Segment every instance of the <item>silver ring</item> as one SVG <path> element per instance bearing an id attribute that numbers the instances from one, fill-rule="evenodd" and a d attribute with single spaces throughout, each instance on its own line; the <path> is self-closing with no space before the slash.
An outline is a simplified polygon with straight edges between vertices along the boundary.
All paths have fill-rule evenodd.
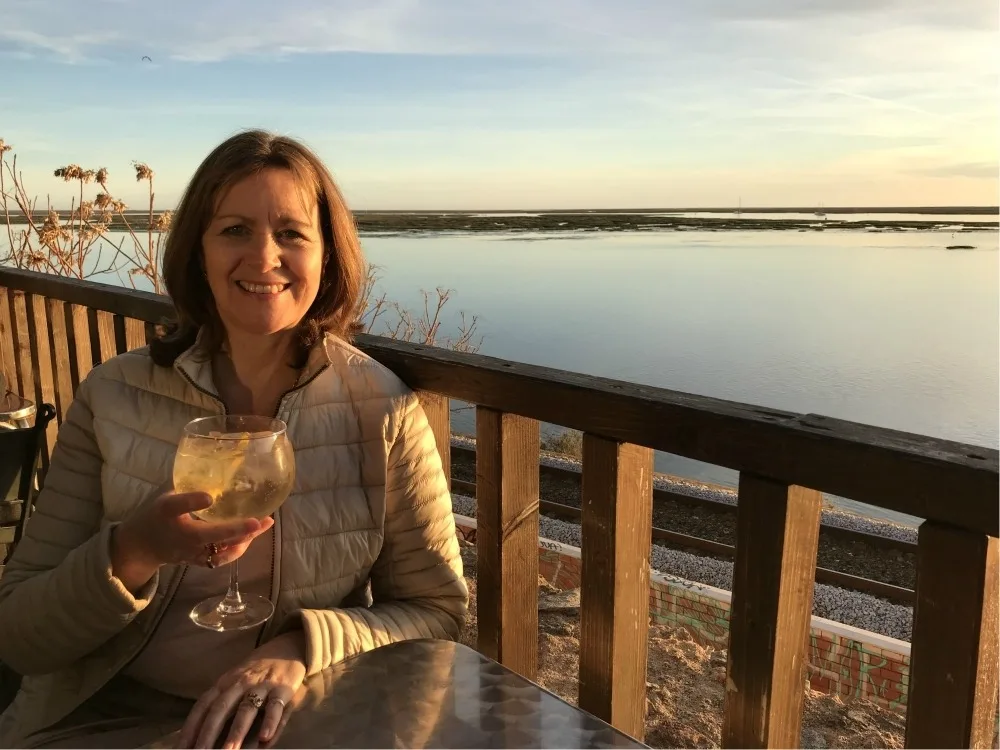
<path id="1" fill-rule="evenodd" d="M 268 705 L 273 703 L 279 705 L 283 710 L 286 705 L 286 701 L 276 697 L 272 697 L 268 699 Z"/>

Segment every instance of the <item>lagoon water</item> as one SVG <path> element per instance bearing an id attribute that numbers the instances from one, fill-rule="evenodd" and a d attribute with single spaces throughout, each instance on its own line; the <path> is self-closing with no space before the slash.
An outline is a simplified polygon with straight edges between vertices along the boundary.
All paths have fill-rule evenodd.
<path id="1" fill-rule="evenodd" d="M 454 288 L 448 321 L 453 326 L 459 310 L 478 315 L 484 354 L 798 412 L 813 413 L 993 447 L 998 444 L 998 360 L 1000 353 L 997 233 L 906 232 L 698 232 L 694 231 L 573 235 L 461 235 L 364 238 L 369 259 L 382 267 L 383 289 L 412 309 L 422 303 L 418 289 Z M 660 453 L 656 469 L 732 486 L 737 473 Z M 912 519 L 849 502 L 836 501 L 862 513 L 906 521 Z M 456 429 L 475 431 L 470 412 L 455 414 Z M 975 244 L 972 251 L 945 250 L 947 244 Z"/>
<path id="2" fill-rule="evenodd" d="M 792 411 L 824 415 L 992 447 L 998 447 L 1000 307 L 998 232 L 915 231 L 878 233 L 837 229 L 828 232 L 734 231 L 514 234 L 447 234 L 362 237 L 367 255 L 381 270 L 381 286 L 391 298 L 414 310 L 423 305 L 419 289 L 452 288 L 443 333 L 453 333 L 460 310 L 478 316 L 484 354 Z M 659 453 L 656 470 L 733 486 L 736 472 Z M 912 523 L 910 518 L 834 498 L 834 503 L 871 515 Z M 456 430 L 474 433 L 472 411 L 457 411 L 453 416 Z M 945 250 L 953 244 L 974 245 L 976 250 Z"/>

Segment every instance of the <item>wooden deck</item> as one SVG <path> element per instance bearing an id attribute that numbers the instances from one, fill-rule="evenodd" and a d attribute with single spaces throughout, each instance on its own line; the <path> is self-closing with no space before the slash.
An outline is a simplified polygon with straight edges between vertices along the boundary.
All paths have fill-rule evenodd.
<path id="1" fill-rule="evenodd" d="M 361 337 L 357 344 L 421 393 L 447 471 L 450 457 L 449 398 L 477 404 L 477 468 L 480 650 L 531 678 L 537 670 L 538 476 L 539 420 L 583 431 L 582 526 L 583 535 L 580 705 L 637 738 L 643 735 L 652 495 L 653 449 L 737 469 L 740 475 L 724 738 L 727 747 L 793 747 L 798 746 L 822 491 L 926 519 L 920 529 L 906 745 L 910 747 L 988 747 L 992 740 L 998 693 L 998 589 L 999 568 L 998 451 L 812 415 L 803 415 L 375 337 Z M 156 295 L 0 267 L 0 362 L 13 388 L 37 402 L 53 403 L 61 420 L 81 379 L 98 363 L 147 342 L 155 323 L 170 315 L 170 301 Z M 58 429 L 53 425 L 47 438 L 51 447 Z"/>

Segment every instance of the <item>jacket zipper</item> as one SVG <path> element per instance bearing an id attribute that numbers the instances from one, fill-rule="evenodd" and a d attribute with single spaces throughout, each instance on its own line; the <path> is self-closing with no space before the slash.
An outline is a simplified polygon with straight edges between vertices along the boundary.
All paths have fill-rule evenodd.
<path id="1" fill-rule="evenodd" d="M 278 592 L 274 590 L 275 586 L 275 578 L 278 534 L 280 530 L 279 522 L 280 506 L 275 515 L 275 525 L 272 537 L 272 551 L 269 588 L 274 600 L 273 605 L 277 607 Z M 294 386 L 282 394 L 278 401 L 273 418 L 278 418 L 285 400 L 291 394 L 306 387 L 331 366 L 327 364 L 321 367 L 307 380 Z M 260 631 L 255 645 L 259 647 L 268 633 L 274 621 L 273 615 Z"/>

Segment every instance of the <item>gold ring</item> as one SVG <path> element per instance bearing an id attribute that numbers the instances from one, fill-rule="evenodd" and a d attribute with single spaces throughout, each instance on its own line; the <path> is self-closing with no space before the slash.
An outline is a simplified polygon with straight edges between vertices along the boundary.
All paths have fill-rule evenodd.
<path id="1" fill-rule="evenodd" d="M 248 692 L 244 699 L 244 703 L 251 706 L 256 710 L 258 710 L 264 705 L 264 700 L 257 692 Z"/>
<path id="2" fill-rule="evenodd" d="M 268 698 L 268 705 L 273 703 L 279 705 L 283 709 L 287 703 L 285 701 L 279 698 L 275 697 Z"/>

